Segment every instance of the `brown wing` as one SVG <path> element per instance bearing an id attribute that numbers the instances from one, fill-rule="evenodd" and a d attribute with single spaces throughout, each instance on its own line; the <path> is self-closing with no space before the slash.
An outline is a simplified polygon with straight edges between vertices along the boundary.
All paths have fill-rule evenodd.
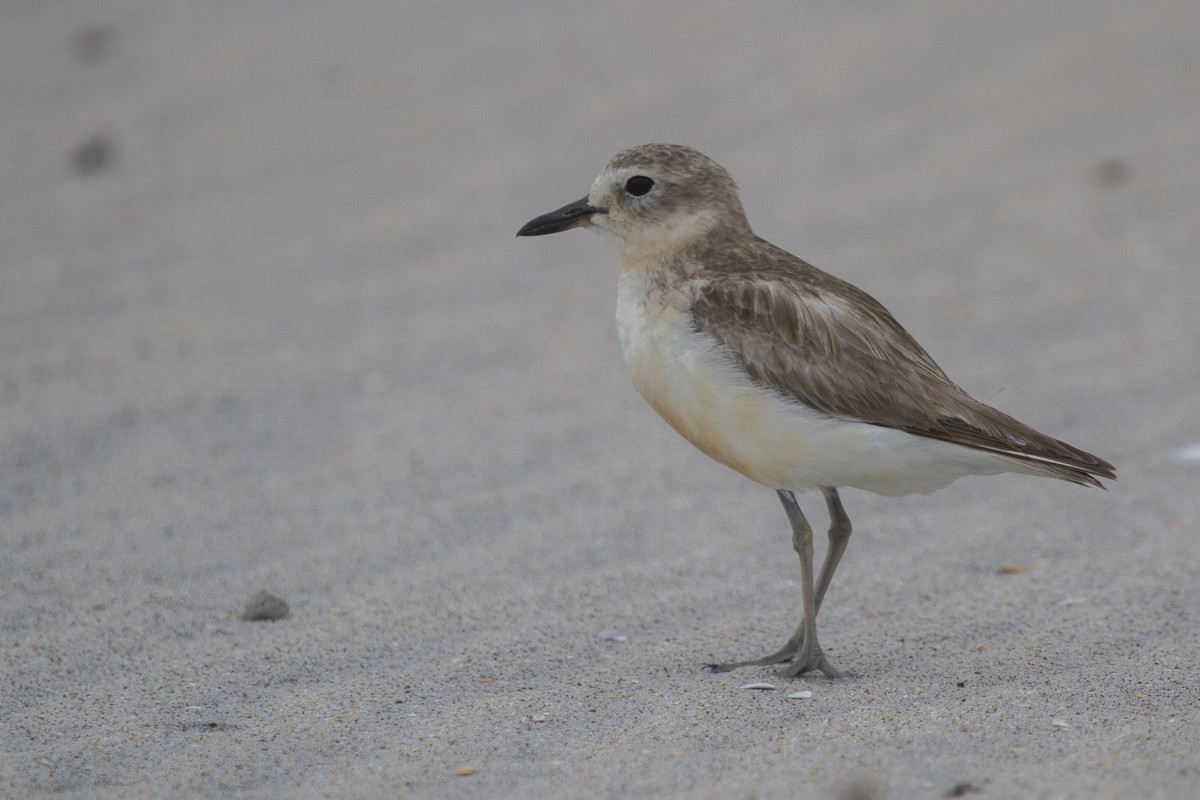
<path id="1" fill-rule="evenodd" d="M 753 380 L 831 416 L 895 428 L 917 435 L 1001 454 L 1071 482 L 1101 486 L 1094 476 L 1115 478 L 1114 468 L 1104 460 L 1045 435 L 976 400 L 952 382 L 908 332 L 880 304 L 864 292 L 770 245 L 768 264 L 785 257 L 791 262 L 756 271 L 703 272 L 692 280 L 694 326 L 723 343 Z"/>

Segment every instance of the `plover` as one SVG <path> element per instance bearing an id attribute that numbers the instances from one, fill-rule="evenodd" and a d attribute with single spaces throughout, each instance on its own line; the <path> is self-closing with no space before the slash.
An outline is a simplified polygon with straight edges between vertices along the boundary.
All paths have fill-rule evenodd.
<path id="1" fill-rule="evenodd" d="M 578 227 L 594 227 L 613 241 L 621 258 L 616 318 L 622 352 L 637 391 L 679 433 L 708 456 L 777 492 L 791 524 L 793 547 L 801 562 L 802 618 L 794 634 L 777 652 L 749 661 L 708 665 L 714 670 L 792 662 L 778 673 L 789 678 L 813 670 L 838 676 L 818 643 L 816 617 L 852 531 L 836 488 L 851 487 L 886 495 L 931 492 L 961 477 L 1011 472 L 1050 477 L 1103 488 L 1098 478 L 1116 479 L 1114 467 L 1104 460 L 1044 434 L 975 399 L 950 380 L 912 336 L 873 297 L 755 235 L 748 222 L 733 179 L 725 169 L 698 151 L 679 145 L 651 144 L 622 151 L 602 170 L 585 198 L 527 222 L 517 236 L 545 235 Z M 812 531 L 793 492 L 820 489 L 831 517 L 826 556 L 814 583 Z"/>

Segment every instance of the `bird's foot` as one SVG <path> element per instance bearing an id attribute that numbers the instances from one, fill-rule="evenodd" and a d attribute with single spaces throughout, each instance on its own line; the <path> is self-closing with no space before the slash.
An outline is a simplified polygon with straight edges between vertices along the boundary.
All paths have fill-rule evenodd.
<path id="1" fill-rule="evenodd" d="M 807 648 L 801 647 L 794 655 L 790 664 L 776 671 L 776 675 L 785 678 L 792 678 L 811 671 L 819 671 L 827 677 L 832 679 L 841 677 L 840 673 L 830 664 L 819 647 Z M 812 652 L 804 652 L 808 649 Z"/>
<path id="2" fill-rule="evenodd" d="M 736 662 L 707 664 L 705 668 L 714 673 L 722 673 L 746 666 L 764 666 L 792 662 L 775 672 L 779 677 L 790 678 L 812 671 L 818 671 L 832 679 L 840 677 L 840 673 L 829 663 L 818 644 L 810 648 L 792 638 L 777 651 L 757 659 Z"/>
<path id="3" fill-rule="evenodd" d="M 799 641 L 795 639 L 790 639 L 780 649 L 768 655 L 756 659 L 726 663 L 714 663 L 705 665 L 705 669 L 715 673 L 723 673 L 747 666 L 761 666 L 785 663 L 795 656 L 800 645 Z"/>

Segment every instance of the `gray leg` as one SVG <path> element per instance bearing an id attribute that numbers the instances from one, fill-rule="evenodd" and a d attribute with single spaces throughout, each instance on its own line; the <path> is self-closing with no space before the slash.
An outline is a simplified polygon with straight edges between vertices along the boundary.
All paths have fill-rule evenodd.
<path id="1" fill-rule="evenodd" d="M 812 530 L 791 492 L 779 491 L 779 495 L 789 518 L 793 531 L 793 546 L 801 562 L 801 572 L 803 619 L 803 641 L 794 656 L 791 665 L 782 669 L 777 673 L 782 677 L 793 677 L 808 671 L 818 670 L 832 678 L 840 675 L 825 659 L 818 642 L 816 624 L 817 605 L 813 571 L 813 551 Z"/>
<path id="2" fill-rule="evenodd" d="M 829 544 L 812 601 L 814 638 L 815 643 L 815 617 L 825 596 L 851 535 L 851 525 L 835 487 L 822 487 L 831 521 L 828 536 Z M 777 651 L 761 658 L 724 664 L 711 664 L 707 667 L 714 672 L 726 672 L 744 666 L 759 666 L 793 661 L 793 665 L 780 673 L 790 677 L 815 668 L 834 678 L 836 674 L 821 655 L 819 664 L 806 666 L 811 657 L 801 658 L 808 619 L 807 589 L 805 593 L 805 614 L 791 638 Z M 793 546 L 802 561 L 802 588 L 806 573 L 811 584 L 812 538 L 811 529 L 799 508 L 792 493 L 780 491 L 779 495 L 793 528 Z M 815 647 L 816 654 L 820 653 L 819 647 Z"/>
<path id="3" fill-rule="evenodd" d="M 850 521 L 842 505 L 836 487 L 822 487 L 821 490 L 825 498 L 830 519 L 830 527 L 828 531 L 828 548 L 821 569 L 815 598 L 817 611 L 819 610 L 837 567 L 846 549 L 852 530 Z"/>

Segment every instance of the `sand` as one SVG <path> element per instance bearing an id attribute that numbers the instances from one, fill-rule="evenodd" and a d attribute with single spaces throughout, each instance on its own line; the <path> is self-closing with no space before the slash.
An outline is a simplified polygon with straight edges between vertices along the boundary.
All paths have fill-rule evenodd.
<path id="1" fill-rule="evenodd" d="M 1180 798 L 1200 796 L 1200 423 L 1200 7 L 1192 0 L 1145 2 L 695 4 L 60 2 L 0 6 L 0 797 L 209 797 Z M 963 387 L 1021 419 L 1116 463 L 1121 478 L 1105 492 L 1017 476 L 963 480 L 932 496 L 893 499 L 843 492 L 856 531 L 822 614 L 822 645 L 846 678 L 778 680 L 766 668 L 712 676 L 701 665 L 774 649 L 799 615 L 799 574 L 785 519 L 772 493 L 705 459 L 661 422 L 628 385 L 612 328 L 617 259 L 608 242 L 582 231 L 532 241 L 513 237 L 527 219 L 579 197 L 614 151 L 653 140 L 691 144 L 732 170 L 757 232 L 880 298 Z M 288 604 L 277 621 L 240 619 L 259 590 Z M 801 500 L 823 530 L 819 495 Z"/>

